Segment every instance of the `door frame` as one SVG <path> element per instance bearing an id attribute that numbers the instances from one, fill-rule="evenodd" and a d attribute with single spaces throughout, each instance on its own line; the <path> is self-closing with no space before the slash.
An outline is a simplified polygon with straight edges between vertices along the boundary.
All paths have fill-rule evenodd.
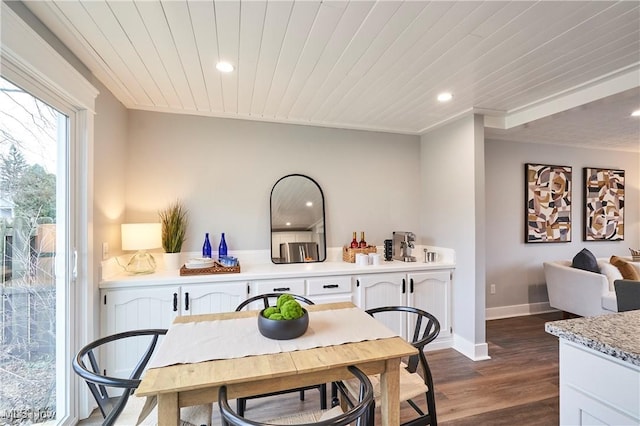
<path id="1" fill-rule="evenodd" d="M 79 418 L 86 417 L 93 404 L 87 392 L 79 392 L 80 382 L 70 369 L 70 359 L 81 345 L 95 338 L 97 321 L 95 312 L 97 271 L 94 265 L 93 230 L 93 130 L 96 98 L 99 92 L 6 3 L 2 2 L 0 6 L 0 63 L 3 76 L 68 116 L 68 132 L 69 142 L 66 154 L 68 167 L 66 175 L 70 201 L 67 205 L 70 229 L 75 241 L 66 241 L 65 246 L 74 248 L 71 255 L 67 256 L 66 265 L 62 265 L 70 274 L 69 294 L 64 311 L 65 327 L 64 355 L 66 367 L 63 375 L 56 378 L 64 383 L 67 391 L 65 395 L 58 395 L 58 403 L 65 404 L 66 416 L 58 419 L 60 424 L 75 424 Z"/>

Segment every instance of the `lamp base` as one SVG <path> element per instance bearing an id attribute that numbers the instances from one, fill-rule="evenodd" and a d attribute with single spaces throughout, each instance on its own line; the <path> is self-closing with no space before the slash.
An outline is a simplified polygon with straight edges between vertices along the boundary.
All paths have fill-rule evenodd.
<path id="1" fill-rule="evenodd" d="M 155 272 L 156 268 L 156 262 L 153 256 L 149 253 L 145 251 L 138 251 L 130 260 L 126 266 L 125 269 L 126 272 L 137 275 L 145 274 L 149 274 Z"/>

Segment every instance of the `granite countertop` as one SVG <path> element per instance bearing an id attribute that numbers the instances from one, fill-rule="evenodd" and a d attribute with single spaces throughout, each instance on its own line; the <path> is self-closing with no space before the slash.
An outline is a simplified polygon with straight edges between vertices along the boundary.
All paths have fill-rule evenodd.
<path id="1" fill-rule="evenodd" d="M 640 366 L 640 310 L 619 313 L 549 322 L 545 323 L 545 330 L 549 333 L 569 341 L 574 342 L 632 364 Z"/>

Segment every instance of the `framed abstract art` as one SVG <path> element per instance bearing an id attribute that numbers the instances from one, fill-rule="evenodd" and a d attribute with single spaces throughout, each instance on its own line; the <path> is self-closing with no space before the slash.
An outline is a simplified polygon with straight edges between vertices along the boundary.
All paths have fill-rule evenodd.
<path id="1" fill-rule="evenodd" d="M 525 209 L 526 213 L 525 224 L 525 243 L 544 243 L 571 242 L 571 197 L 572 167 L 565 166 L 533 164 L 527 163 L 525 167 Z"/>
<path id="2" fill-rule="evenodd" d="M 588 167 L 584 169 L 584 221 L 585 219 L 583 241 L 617 241 L 624 240 L 624 211 L 625 189 L 625 170 L 619 170 Z"/>

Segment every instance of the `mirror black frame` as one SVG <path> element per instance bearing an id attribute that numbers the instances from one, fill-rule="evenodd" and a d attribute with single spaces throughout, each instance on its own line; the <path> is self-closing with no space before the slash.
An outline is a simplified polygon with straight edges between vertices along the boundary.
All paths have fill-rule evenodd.
<path id="1" fill-rule="evenodd" d="M 289 174 L 281 178 L 273 185 L 270 196 L 270 250 L 272 263 L 277 264 L 313 263 L 323 262 L 327 259 L 326 246 L 326 228 L 325 205 L 324 195 L 321 187 L 314 179 L 306 175 L 300 174 Z M 323 230 L 321 239 L 318 242 L 318 260 L 302 261 L 277 262 L 273 259 L 282 259 L 279 253 L 274 253 L 273 248 L 273 233 L 278 232 L 277 228 L 274 232 L 274 191 L 281 182 L 285 179 L 295 177 L 303 178 L 309 181 L 309 183 L 314 185 L 319 194 L 321 202 L 321 218 Z"/>

